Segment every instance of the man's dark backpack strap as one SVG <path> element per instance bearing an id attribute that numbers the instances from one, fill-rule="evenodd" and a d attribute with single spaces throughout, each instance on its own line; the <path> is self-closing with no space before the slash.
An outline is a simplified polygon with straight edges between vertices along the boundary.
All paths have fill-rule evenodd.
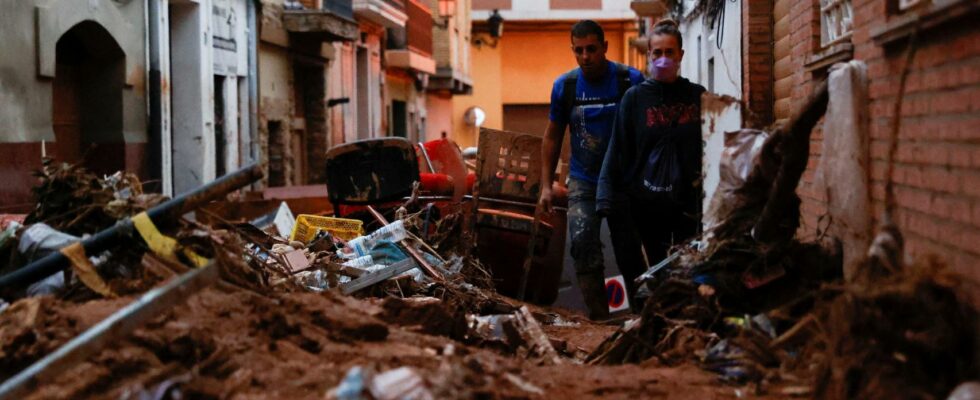
<path id="1" fill-rule="evenodd" d="M 632 82 L 630 78 L 630 67 L 624 64 L 616 63 L 617 71 L 618 94 L 617 101 L 621 101 L 627 90 L 632 86 Z"/>
<path id="2" fill-rule="evenodd" d="M 570 113 L 573 107 L 576 106 L 576 88 L 579 69 L 577 68 L 564 73 L 562 93 L 561 98 L 563 109 L 566 113 Z M 621 100 L 626 91 L 632 86 L 632 82 L 630 78 L 630 67 L 624 64 L 616 63 L 616 77 L 618 88 L 617 103 Z"/>
<path id="3" fill-rule="evenodd" d="M 566 121 L 570 119 L 570 113 L 575 104 L 575 99 L 577 87 L 578 67 L 564 74 L 562 93 L 561 100 L 564 112 L 568 114 L 566 116 Z"/>

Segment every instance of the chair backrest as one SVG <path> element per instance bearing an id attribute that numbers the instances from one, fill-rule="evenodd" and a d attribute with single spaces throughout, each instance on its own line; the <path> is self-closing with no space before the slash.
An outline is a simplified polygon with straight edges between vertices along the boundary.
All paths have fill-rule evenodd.
<path id="1" fill-rule="evenodd" d="M 477 188 L 480 197 L 490 197 L 535 203 L 539 194 L 541 181 L 541 160 L 542 137 L 521 133 L 482 128 L 480 129 L 477 159 Z"/>
<path id="2" fill-rule="evenodd" d="M 326 169 L 328 197 L 334 205 L 347 204 L 372 204 L 400 199 L 411 194 L 413 183 L 419 181 L 419 173 L 418 162 L 414 147 L 407 139 L 395 137 L 368 139 L 335 146 L 328 151 Z"/>
<path id="3" fill-rule="evenodd" d="M 454 141 L 447 139 L 438 139 L 426 142 L 423 145 L 435 171 L 432 172 L 445 174 L 453 178 L 454 190 L 454 200 L 459 201 L 465 193 L 466 189 L 466 180 L 467 170 L 460 150 L 458 146 Z"/>

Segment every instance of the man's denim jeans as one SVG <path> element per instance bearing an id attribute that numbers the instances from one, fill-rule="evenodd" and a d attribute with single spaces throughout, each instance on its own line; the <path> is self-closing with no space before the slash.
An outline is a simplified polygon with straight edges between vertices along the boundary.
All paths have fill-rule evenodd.
<path id="1" fill-rule="evenodd" d="M 602 248 L 600 237 L 601 219 L 596 211 L 596 185 L 582 180 L 571 179 L 569 185 L 568 234 L 570 241 L 570 250 L 577 275 L 602 275 L 604 271 Z M 635 294 L 632 281 L 646 269 L 640 241 L 626 206 L 613 208 L 607 219 L 614 252 L 619 269 L 627 283 L 631 296 Z"/>

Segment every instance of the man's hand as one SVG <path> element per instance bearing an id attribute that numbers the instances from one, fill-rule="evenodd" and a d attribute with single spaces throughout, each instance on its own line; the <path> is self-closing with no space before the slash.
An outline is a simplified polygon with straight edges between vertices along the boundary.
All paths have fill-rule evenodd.
<path id="1" fill-rule="evenodd" d="M 538 202 L 538 209 L 543 213 L 549 214 L 553 212 L 552 205 L 552 188 L 550 186 L 544 187 L 540 190 L 540 194 Z"/>

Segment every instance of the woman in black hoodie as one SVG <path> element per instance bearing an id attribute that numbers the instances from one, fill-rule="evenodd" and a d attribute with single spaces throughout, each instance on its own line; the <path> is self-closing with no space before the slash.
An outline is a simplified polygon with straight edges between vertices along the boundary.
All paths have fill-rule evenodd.
<path id="1" fill-rule="evenodd" d="M 706 89 L 678 75 L 679 65 L 683 56 L 682 39 L 676 23 L 670 19 L 656 23 L 649 38 L 648 60 L 651 78 L 627 91 L 620 105 L 599 178 L 597 190 L 597 211 L 604 216 L 614 207 L 629 207 L 650 262 L 655 263 L 664 258 L 670 246 L 688 240 L 697 233 L 700 222 L 701 196 L 700 188 L 702 147 L 700 113 L 701 95 Z"/>

